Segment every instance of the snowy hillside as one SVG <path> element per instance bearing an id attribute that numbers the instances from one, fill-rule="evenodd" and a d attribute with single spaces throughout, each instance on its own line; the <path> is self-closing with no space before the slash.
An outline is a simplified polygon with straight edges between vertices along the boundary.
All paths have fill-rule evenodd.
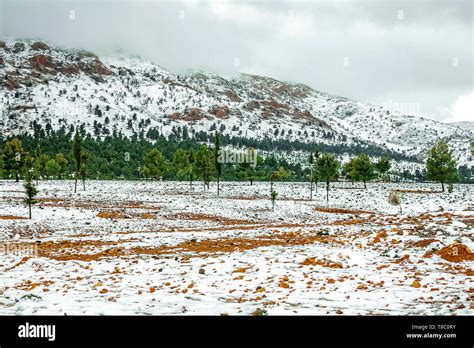
<path id="1" fill-rule="evenodd" d="M 144 59 L 120 54 L 99 58 L 94 53 L 52 47 L 40 42 L 8 40 L 0 43 L 0 102 L 2 114 L 0 125 L 3 135 L 31 131 L 32 121 L 54 129 L 82 124 L 92 134 L 103 136 L 119 131 L 128 136 L 135 134 L 149 134 L 150 129 L 165 135 L 186 130 L 191 135 L 200 131 L 221 130 L 223 134 L 258 139 L 285 139 L 291 141 L 322 143 L 337 145 L 370 144 L 422 159 L 431 145 L 441 139 L 447 142 L 461 164 L 473 165 L 470 143 L 474 133 L 473 127 L 446 124 L 423 118 L 396 114 L 381 107 L 353 101 L 314 90 L 304 85 L 289 84 L 270 78 L 244 74 L 230 78 L 204 72 L 194 72 L 180 77 Z"/>

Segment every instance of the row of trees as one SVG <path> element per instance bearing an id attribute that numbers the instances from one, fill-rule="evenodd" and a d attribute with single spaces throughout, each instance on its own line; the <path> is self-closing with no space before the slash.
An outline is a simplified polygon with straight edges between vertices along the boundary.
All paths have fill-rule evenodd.
<path id="1" fill-rule="evenodd" d="M 220 147 L 220 136 L 216 132 L 214 152 L 203 144 L 196 153 L 179 149 L 174 153 L 171 166 L 166 160 L 162 153 L 156 149 L 151 150 L 144 158 L 144 175 L 162 179 L 170 165 L 181 179 L 188 178 L 192 187 L 193 176 L 200 178 L 203 182 L 204 188 L 209 188 L 209 183 L 213 175 L 217 180 L 217 195 L 220 193 L 219 181 L 222 174 L 222 164 L 217 160 Z M 367 188 L 367 182 L 379 178 L 386 179 L 391 166 L 390 160 L 383 155 L 377 162 L 373 162 L 368 155 L 364 153 L 352 158 L 342 166 L 334 154 L 326 153 L 321 154 L 317 151 L 309 155 L 309 166 L 310 200 L 312 200 L 314 185 L 321 181 L 326 185 L 326 199 L 329 200 L 330 183 L 342 175 L 353 181 L 363 182 L 363 188 Z M 440 182 L 444 192 L 444 184 L 458 181 L 457 167 L 446 144 L 438 143 L 430 152 L 426 164 L 427 176 L 431 180 Z M 270 182 L 270 191 L 273 202 L 277 195 L 274 189 L 274 181 L 291 177 L 292 173 L 281 166 L 276 169 L 260 168 L 263 160 L 257 156 L 257 166 L 252 166 L 248 163 L 240 163 L 238 171 L 240 178 L 249 180 L 252 185 L 254 180 L 265 179 Z M 253 148 L 248 151 L 255 151 Z"/>
<path id="2" fill-rule="evenodd" d="M 186 150 L 178 148 L 173 155 L 171 163 L 169 163 L 164 155 L 160 151 L 155 148 L 149 151 L 144 158 L 142 171 L 145 176 L 157 179 L 161 179 L 170 171 L 174 172 L 177 178 L 181 180 L 189 180 L 190 187 L 192 187 L 194 177 L 202 180 L 204 189 L 209 189 L 211 179 L 215 177 L 217 185 L 217 195 L 220 195 L 220 181 L 222 177 L 225 164 L 219 160 L 221 148 L 220 134 L 216 131 L 214 141 L 214 147 L 211 148 L 203 144 L 195 151 L 194 149 Z M 270 181 L 270 190 L 273 190 L 273 181 L 291 177 L 291 172 L 286 170 L 282 164 L 275 168 L 274 162 L 269 165 L 264 164 L 262 157 L 257 155 L 255 149 L 251 148 L 247 150 L 247 158 L 256 158 L 256 164 L 254 167 L 249 161 L 236 164 L 236 171 L 238 179 L 248 180 L 252 186 L 255 180 L 262 180 L 266 179 Z"/>
<path id="3" fill-rule="evenodd" d="M 29 178 L 38 180 L 50 177 L 56 177 L 60 179 L 67 169 L 69 162 L 63 153 L 58 153 L 53 157 L 43 153 L 39 144 L 32 155 L 24 149 L 20 140 L 15 138 L 6 143 L 0 154 L 2 166 L 2 170 L 14 176 L 17 183 L 22 175 Z M 83 148 L 82 143 L 82 137 L 76 132 L 72 145 L 72 152 L 75 163 L 75 170 L 74 175 L 76 179 L 76 185 L 79 178 L 85 181 L 87 174 L 87 168 L 86 166 L 89 155 Z"/>
<path id="4" fill-rule="evenodd" d="M 219 155 L 221 148 L 220 134 L 216 131 L 213 150 L 204 144 L 199 147 L 197 151 L 178 148 L 173 155 L 171 164 L 167 161 L 166 157 L 156 148 L 151 149 L 143 158 L 143 175 L 161 180 L 169 170 L 173 170 L 180 179 L 189 180 L 191 189 L 195 177 L 202 179 L 204 189 L 209 189 L 211 179 L 215 176 L 217 184 L 217 195 L 220 195 L 220 181 L 224 167 Z M 383 155 L 375 164 L 366 153 L 361 154 L 351 159 L 342 166 L 334 154 L 314 152 L 309 155 L 309 172 L 310 200 L 312 200 L 314 184 L 321 182 L 325 184 L 326 190 L 326 200 L 329 201 L 330 183 L 336 180 L 341 174 L 354 181 L 363 182 L 363 187 L 367 188 L 366 183 L 379 177 L 385 178 L 391 167 L 390 160 Z M 41 148 L 37 147 L 33 156 L 23 149 L 20 140 L 14 139 L 6 143 L 1 153 L 3 168 L 15 177 L 17 182 L 22 174 L 26 177 L 24 186 L 26 195 L 24 201 L 29 207 L 29 215 L 31 219 L 31 206 L 36 203 L 35 196 L 37 192 L 32 180 L 45 176 L 61 176 L 68 164 L 67 158 L 60 152 L 53 158 L 41 152 Z M 427 176 L 432 180 L 440 182 L 444 192 L 444 184 L 458 181 L 457 165 L 445 143 L 439 143 L 431 149 L 426 164 Z M 255 156 L 256 162 L 254 166 L 247 162 L 238 164 L 240 176 L 248 180 L 252 186 L 254 179 L 266 178 L 270 184 L 270 197 L 273 210 L 278 193 L 274 189 L 274 182 L 291 177 L 292 173 L 288 171 L 281 165 L 275 169 L 268 167 L 262 166 L 263 160 L 260 156 Z M 90 158 L 90 154 L 84 150 L 82 136 L 76 131 L 72 144 L 72 156 L 74 160 L 74 177 L 75 181 L 74 192 L 77 192 L 77 180 L 82 180 L 84 190 L 87 173 L 87 163 Z M 249 153 L 256 149 L 248 149 Z M 396 197 L 392 197 L 394 203 Z"/>
<path id="5" fill-rule="evenodd" d="M 430 180 L 440 182 L 442 186 L 442 190 L 444 193 L 446 183 L 453 183 L 459 180 L 456 161 L 452 157 L 450 150 L 446 144 L 440 142 L 431 149 L 426 162 L 426 166 L 427 176 Z M 354 181 L 358 181 L 363 183 L 364 188 L 367 188 L 366 183 L 377 178 L 385 178 L 391 167 L 391 163 L 387 157 L 383 156 L 375 163 L 371 161 L 370 157 L 367 154 L 363 153 L 353 158 L 343 165 L 343 171 L 348 178 Z M 333 154 L 320 154 L 317 152 L 310 154 L 309 161 L 311 167 L 310 182 L 310 199 L 312 199 L 313 183 L 324 182 L 326 185 L 326 199 L 329 200 L 329 193 L 330 183 L 338 178 L 340 171 L 340 163 Z"/>
<path id="6" fill-rule="evenodd" d="M 162 179 L 171 171 L 176 179 L 189 180 L 191 188 L 195 177 L 201 179 L 203 183 L 204 189 L 209 189 L 211 179 L 216 178 L 217 184 L 217 194 L 220 195 L 220 182 L 226 165 L 217 159 L 221 150 L 221 135 L 216 131 L 214 138 L 214 148 L 203 144 L 196 148 L 183 149 L 179 147 L 174 151 L 170 162 L 160 150 L 153 148 L 143 156 L 143 166 L 140 171 L 145 177 Z M 385 178 L 391 167 L 389 159 L 383 155 L 375 164 L 367 154 L 363 153 L 351 159 L 341 166 L 334 154 L 322 153 L 315 151 L 309 155 L 308 176 L 310 184 L 310 199 L 312 199 L 314 183 L 325 182 L 328 200 L 330 183 L 342 175 L 351 180 L 362 182 L 364 187 L 367 187 L 366 183 L 377 178 Z M 24 149 L 20 140 L 15 138 L 5 143 L 0 156 L 3 171 L 13 175 L 17 182 L 23 173 L 30 172 L 31 177 L 35 179 L 50 177 L 62 178 L 69 165 L 69 161 L 63 153 L 58 153 L 53 156 L 43 153 L 39 144 L 32 155 Z M 250 162 L 239 163 L 233 166 L 237 177 L 243 180 L 248 180 L 252 186 L 254 180 L 268 180 L 270 184 L 270 192 L 273 192 L 273 186 L 275 181 L 291 178 L 294 173 L 286 168 L 285 164 L 280 163 L 270 156 L 264 160 L 261 156 L 257 156 L 255 149 L 250 148 L 247 153 L 257 160 L 254 166 Z M 458 180 L 456 165 L 446 144 L 438 143 L 430 152 L 426 165 L 426 174 L 429 179 L 440 182 L 444 192 L 444 184 L 454 182 Z M 78 180 L 82 180 L 84 190 L 88 171 L 88 163 L 92 155 L 84 149 L 83 138 L 77 130 L 72 142 L 71 158 L 74 170 L 75 188 L 76 193 Z"/>
<path id="7" fill-rule="evenodd" d="M 364 188 L 367 188 L 366 183 L 379 177 L 384 177 L 391 167 L 388 157 L 382 156 L 377 163 L 373 163 L 368 155 L 363 153 L 358 156 L 351 159 L 343 165 L 341 170 L 341 165 L 334 154 L 321 154 L 317 151 L 309 155 L 309 162 L 311 170 L 309 179 L 310 183 L 310 200 L 312 200 L 313 192 L 313 184 L 320 182 L 324 182 L 326 186 L 326 197 L 329 201 L 329 193 L 330 183 L 339 177 L 340 173 L 353 181 L 358 181 L 363 182 Z"/>

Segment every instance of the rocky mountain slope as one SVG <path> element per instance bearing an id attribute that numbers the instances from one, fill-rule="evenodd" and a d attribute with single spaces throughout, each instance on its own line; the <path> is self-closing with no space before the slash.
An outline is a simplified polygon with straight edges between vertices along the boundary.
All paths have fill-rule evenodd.
<path id="1" fill-rule="evenodd" d="M 290 141 L 309 142 L 348 146 L 369 144 L 423 160 L 429 147 L 441 139 L 447 142 L 461 164 L 474 165 L 469 141 L 474 137 L 473 127 L 447 124 L 428 119 L 395 113 L 382 107 L 354 101 L 314 90 L 305 85 L 284 83 L 271 78 L 244 74 L 229 78 L 205 72 L 195 72 L 184 75 L 176 75 L 142 58 L 121 54 L 101 58 L 90 52 L 53 47 L 41 42 L 12 40 L 0 41 L 0 105 L 1 109 L 0 128 L 4 135 L 31 131 L 32 121 L 56 130 L 62 126 L 83 125 L 90 133 L 100 136 L 121 132 L 128 136 L 137 133 L 150 134 L 150 130 L 166 135 L 186 130 L 190 135 L 220 129 L 224 134 L 257 139 L 284 139 Z"/>

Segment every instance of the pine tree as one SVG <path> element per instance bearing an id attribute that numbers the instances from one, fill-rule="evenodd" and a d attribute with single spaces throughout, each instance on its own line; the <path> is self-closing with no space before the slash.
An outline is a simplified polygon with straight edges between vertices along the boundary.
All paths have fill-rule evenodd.
<path id="1" fill-rule="evenodd" d="M 314 178 L 313 176 L 313 172 L 314 160 L 313 155 L 314 154 L 310 153 L 308 161 L 309 163 L 310 172 L 309 175 L 310 197 L 310 201 L 312 201 L 313 185 Z"/>
<path id="2" fill-rule="evenodd" d="M 24 173 L 28 160 L 29 155 L 27 151 L 23 149 L 21 140 L 15 138 L 5 143 L 2 153 L 3 170 L 10 175 L 14 175 L 16 182 L 19 182 L 20 175 Z"/>
<path id="3" fill-rule="evenodd" d="M 291 173 L 285 170 L 284 166 L 280 166 L 277 170 L 270 172 L 269 176 L 270 182 L 270 193 L 274 192 L 273 191 L 273 189 L 274 181 L 290 177 L 291 175 Z"/>
<path id="4" fill-rule="evenodd" d="M 176 175 L 179 179 L 188 178 L 189 174 L 190 174 L 191 168 L 189 160 L 189 154 L 184 150 L 180 148 L 178 148 L 174 153 L 172 161 L 172 168 Z"/>
<path id="5" fill-rule="evenodd" d="M 277 198 L 278 194 L 276 191 L 272 190 L 271 193 L 272 209 L 272 211 L 274 211 L 276 198 Z"/>
<path id="6" fill-rule="evenodd" d="M 319 180 L 326 182 L 326 193 L 327 203 L 329 200 L 329 196 L 330 182 L 334 181 L 338 177 L 339 163 L 333 154 L 326 154 L 321 155 L 316 162 Z"/>
<path id="7" fill-rule="evenodd" d="M 154 148 L 150 150 L 144 158 L 143 172 L 146 177 L 153 177 L 157 180 L 164 177 L 167 172 L 168 168 L 168 164 L 165 157 L 161 152 Z"/>
<path id="8" fill-rule="evenodd" d="M 322 179 L 320 175 L 320 171 L 319 169 L 317 160 L 315 160 L 312 169 L 312 180 L 314 184 L 316 193 L 318 192 L 317 189 L 317 187 L 318 183 L 322 181 Z"/>
<path id="9" fill-rule="evenodd" d="M 25 192 L 24 204 L 28 206 L 29 210 L 29 219 L 33 218 L 32 217 L 32 205 L 36 204 L 38 202 L 35 198 L 38 192 L 32 181 L 32 173 L 28 172 L 26 175 L 24 184 Z"/>
<path id="10" fill-rule="evenodd" d="M 213 155 L 206 145 L 201 145 L 195 157 L 195 167 L 194 167 L 196 175 L 203 180 L 204 189 L 207 187 L 209 190 L 209 185 L 212 174 L 214 170 L 214 160 Z"/>
<path id="11" fill-rule="evenodd" d="M 193 180 L 193 176 L 195 169 L 195 159 L 194 150 L 192 149 L 190 149 L 188 153 L 189 171 L 189 177 L 190 187 L 191 191 L 193 189 L 192 184 Z"/>
<path id="12" fill-rule="evenodd" d="M 90 157 L 90 154 L 87 152 L 83 151 L 81 154 L 81 164 L 79 172 L 79 176 L 82 181 L 83 185 L 83 190 L 85 190 L 85 183 L 87 176 L 88 172 L 87 171 L 87 163 Z"/>
<path id="13" fill-rule="evenodd" d="M 59 180 L 65 172 L 67 168 L 69 162 L 68 161 L 62 153 L 58 153 L 57 155 L 56 153 L 55 159 L 59 166 L 58 176 Z"/>
<path id="14" fill-rule="evenodd" d="M 382 156 L 379 160 L 376 165 L 376 168 L 381 177 L 384 177 L 386 173 L 390 170 L 391 166 L 391 164 L 389 160 L 386 156 Z"/>
<path id="15" fill-rule="evenodd" d="M 362 181 L 364 185 L 364 188 L 366 188 L 366 182 L 376 178 L 378 174 L 375 172 L 375 168 L 368 155 L 364 153 L 362 153 L 353 160 L 352 165 L 352 169 L 350 173 L 350 177 L 357 181 Z"/>
<path id="16" fill-rule="evenodd" d="M 254 181 L 262 179 L 266 177 L 265 172 L 259 168 L 263 163 L 263 158 L 257 154 L 256 149 L 250 147 L 247 151 L 247 158 L 251 158 L 256 159 L 256 163 L 253 164 L 248 161 L 245 161 L 238 164 L 236 171 L 236 175 L 239 179 L 248 180 L 252 186 Z"/>
<path id="17" fill-rule="evenodd" d="M 33 170 L 32 179 L 34 179 L 36 180 L 36 184 L 38 184 L 38 180 L 40 176 L 38 163 L 40 156 L 41 158 L 42 152 L 41 145 L 39 144 L 37 144 L 35 149 L 33 161 Z"/>
<path id="18" fill-rule="evenodd" d="M 60 170 L 61 169 L 59 165 L 56 161 L 55 159 L 51 159 L 47 161 L 45 165 L 45 174 L 49 177 L 54 177 L 58 175 Z"/>
<path id="19" fill-rule="evenodd" d="M 222 164 L 219 160 L 221 148 L 221 141 L 219 132 L 216 131 L 215 135 L 214 144 L 214 164 L 216 173 L 217 183 L 217 196 L 221 195 L 220 194 L 220 179 L 222 175 Z"/>
<path id="20" fill-rule="evenodd" d="M 442 185 L 442 190 L 444 193 L 444 184 L 449 183 L 456 182 L 458 179 L 457 167 L 456 162 L 452 158 L 451 152 L 448 147 L 445 143 L 440 142 L 431 149 L 426 163 L 427 177 L 431 180 L 440 182 Z"/>
<path id="21" fill-rule="evenodd" d="M 36 157 L 34 163 L 34 174 L 36 178 L 42 178 L 46 176 L 47 175 L 46 170 L 46 165 L 50 158 L 47 154 L 40 154 L 39 157 Z"/>
<path id="22" fill-rule="evenodd" d="M 77 191 L 77 182 L 80 177 L 81 173 L 81 169 L 83 166 L 81 162 L 83 157 L 82 155 L 83 151 L 82 144 L 82 139 L 80 133 L 76 130 L 75 136 L 74 136 L 72 148 L 73 148 L 73 157 L 75 161 L 75 176 L 74 174 L 75 180 L 74 193 L 78 192 Z"/>
<path id="23" fill-rule="evenodd" d="M 343 169 L 346 175 L 353 183 L 354 179 L 351 174 L 354 167 L 354 162 L 356 158 L 353 158 L 348 161 L 350 162 L 348 162 L 343 165 Z"/>
<path id="24" fill-rule="evenodd" d="M 313 186 L 314 183 L 316 186 L 316 193 L 317 191 L 317 186 L 319 179 L 317 167 L 316 162 L 320 155 L 318 150 L 317 149 L 314 153 L 310 153 L 309 161 L 310 169 L 310 174 L 309 178 L 310 184 L 310 200 L 312 200 Z"/>

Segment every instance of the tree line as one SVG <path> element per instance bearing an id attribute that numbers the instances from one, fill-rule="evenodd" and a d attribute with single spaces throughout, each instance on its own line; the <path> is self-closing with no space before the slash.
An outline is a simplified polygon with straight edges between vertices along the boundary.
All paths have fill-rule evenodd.
<path id="1" fill-rule="evenodd" d="M 290 180 L 295 174 L 272 156 L 265 159 L 257 155 L 254 148 L 246 149 L 249 155 L 254 152 L 255 163 L 241 162 L 237 164 L 227 165 L 220 160 L 221 134 L 215 131 L 213 147 L 204 144 L 186 149 L 177 147 L 170 160 L 156 147 L 151 148 L 143 157 L 143 167 L 138 170 L 143 177 L 164 180 L 170 171 L 175 179 L 188 180 L 191 188 L 195 179 L 202 180 L 204 190 L 209 190 L 211 179 L 216 179 L 217 195 L 220 195 L 220 183 L 226 168 L 233 168 L 234 173 L 239 179 L 249 181 L 251 186 L 255 180 L 269 181 L 270 195 L 273 210 L 278 193 L 274 190 L 274 182 L 281 180 Z M 53 157 L 42 152 L 41 146 L 37 144 L 33 154 L 25 150 L 20 139 L 14 138 L 4 143 L 0 153 L 1 172 L 8 177 L 14 177 L 17 182 L 24 176 L 26 197 L 25 202 L 29 207 L 31 218 L 31 205 L 36 203 L 34 196 L 38 193 L 32 181 L 47 177 L 62 177 L 70 164 L 64 153 L 57 153 Z M 366 189 L 367 182 L 379 178 L 387 180 L 387 174 L 391 167 L 390 159 L 383 155 L 376 163 L 365 153 L 361 153 L 342 165 L 333 153 L 321 153 L 317 149 L 309 154 L 307 166 L 310 196 L 312 201 L 314 184 L 324 183 L 326 190 L 326 200 L 329 201 L 330 184 L 341 176 L 353 181 L 361 182 Z M 439 182 L 444 193 L 446 183 L 451 185 L 459 180 L 457 166 L 447 145 L 441 142 L 431 149 L 426 162 L 427 177 L 431 180 Z M 82 181 L 84 191 L 86 180 L 90 174 L 87 163 L 94 157 L 84 148 L 84 140 L 80 132 L 76 131 L 70 145 L 70 157 L 73 163 L 74 192 L 77 192 L 77 182 Z"/>

